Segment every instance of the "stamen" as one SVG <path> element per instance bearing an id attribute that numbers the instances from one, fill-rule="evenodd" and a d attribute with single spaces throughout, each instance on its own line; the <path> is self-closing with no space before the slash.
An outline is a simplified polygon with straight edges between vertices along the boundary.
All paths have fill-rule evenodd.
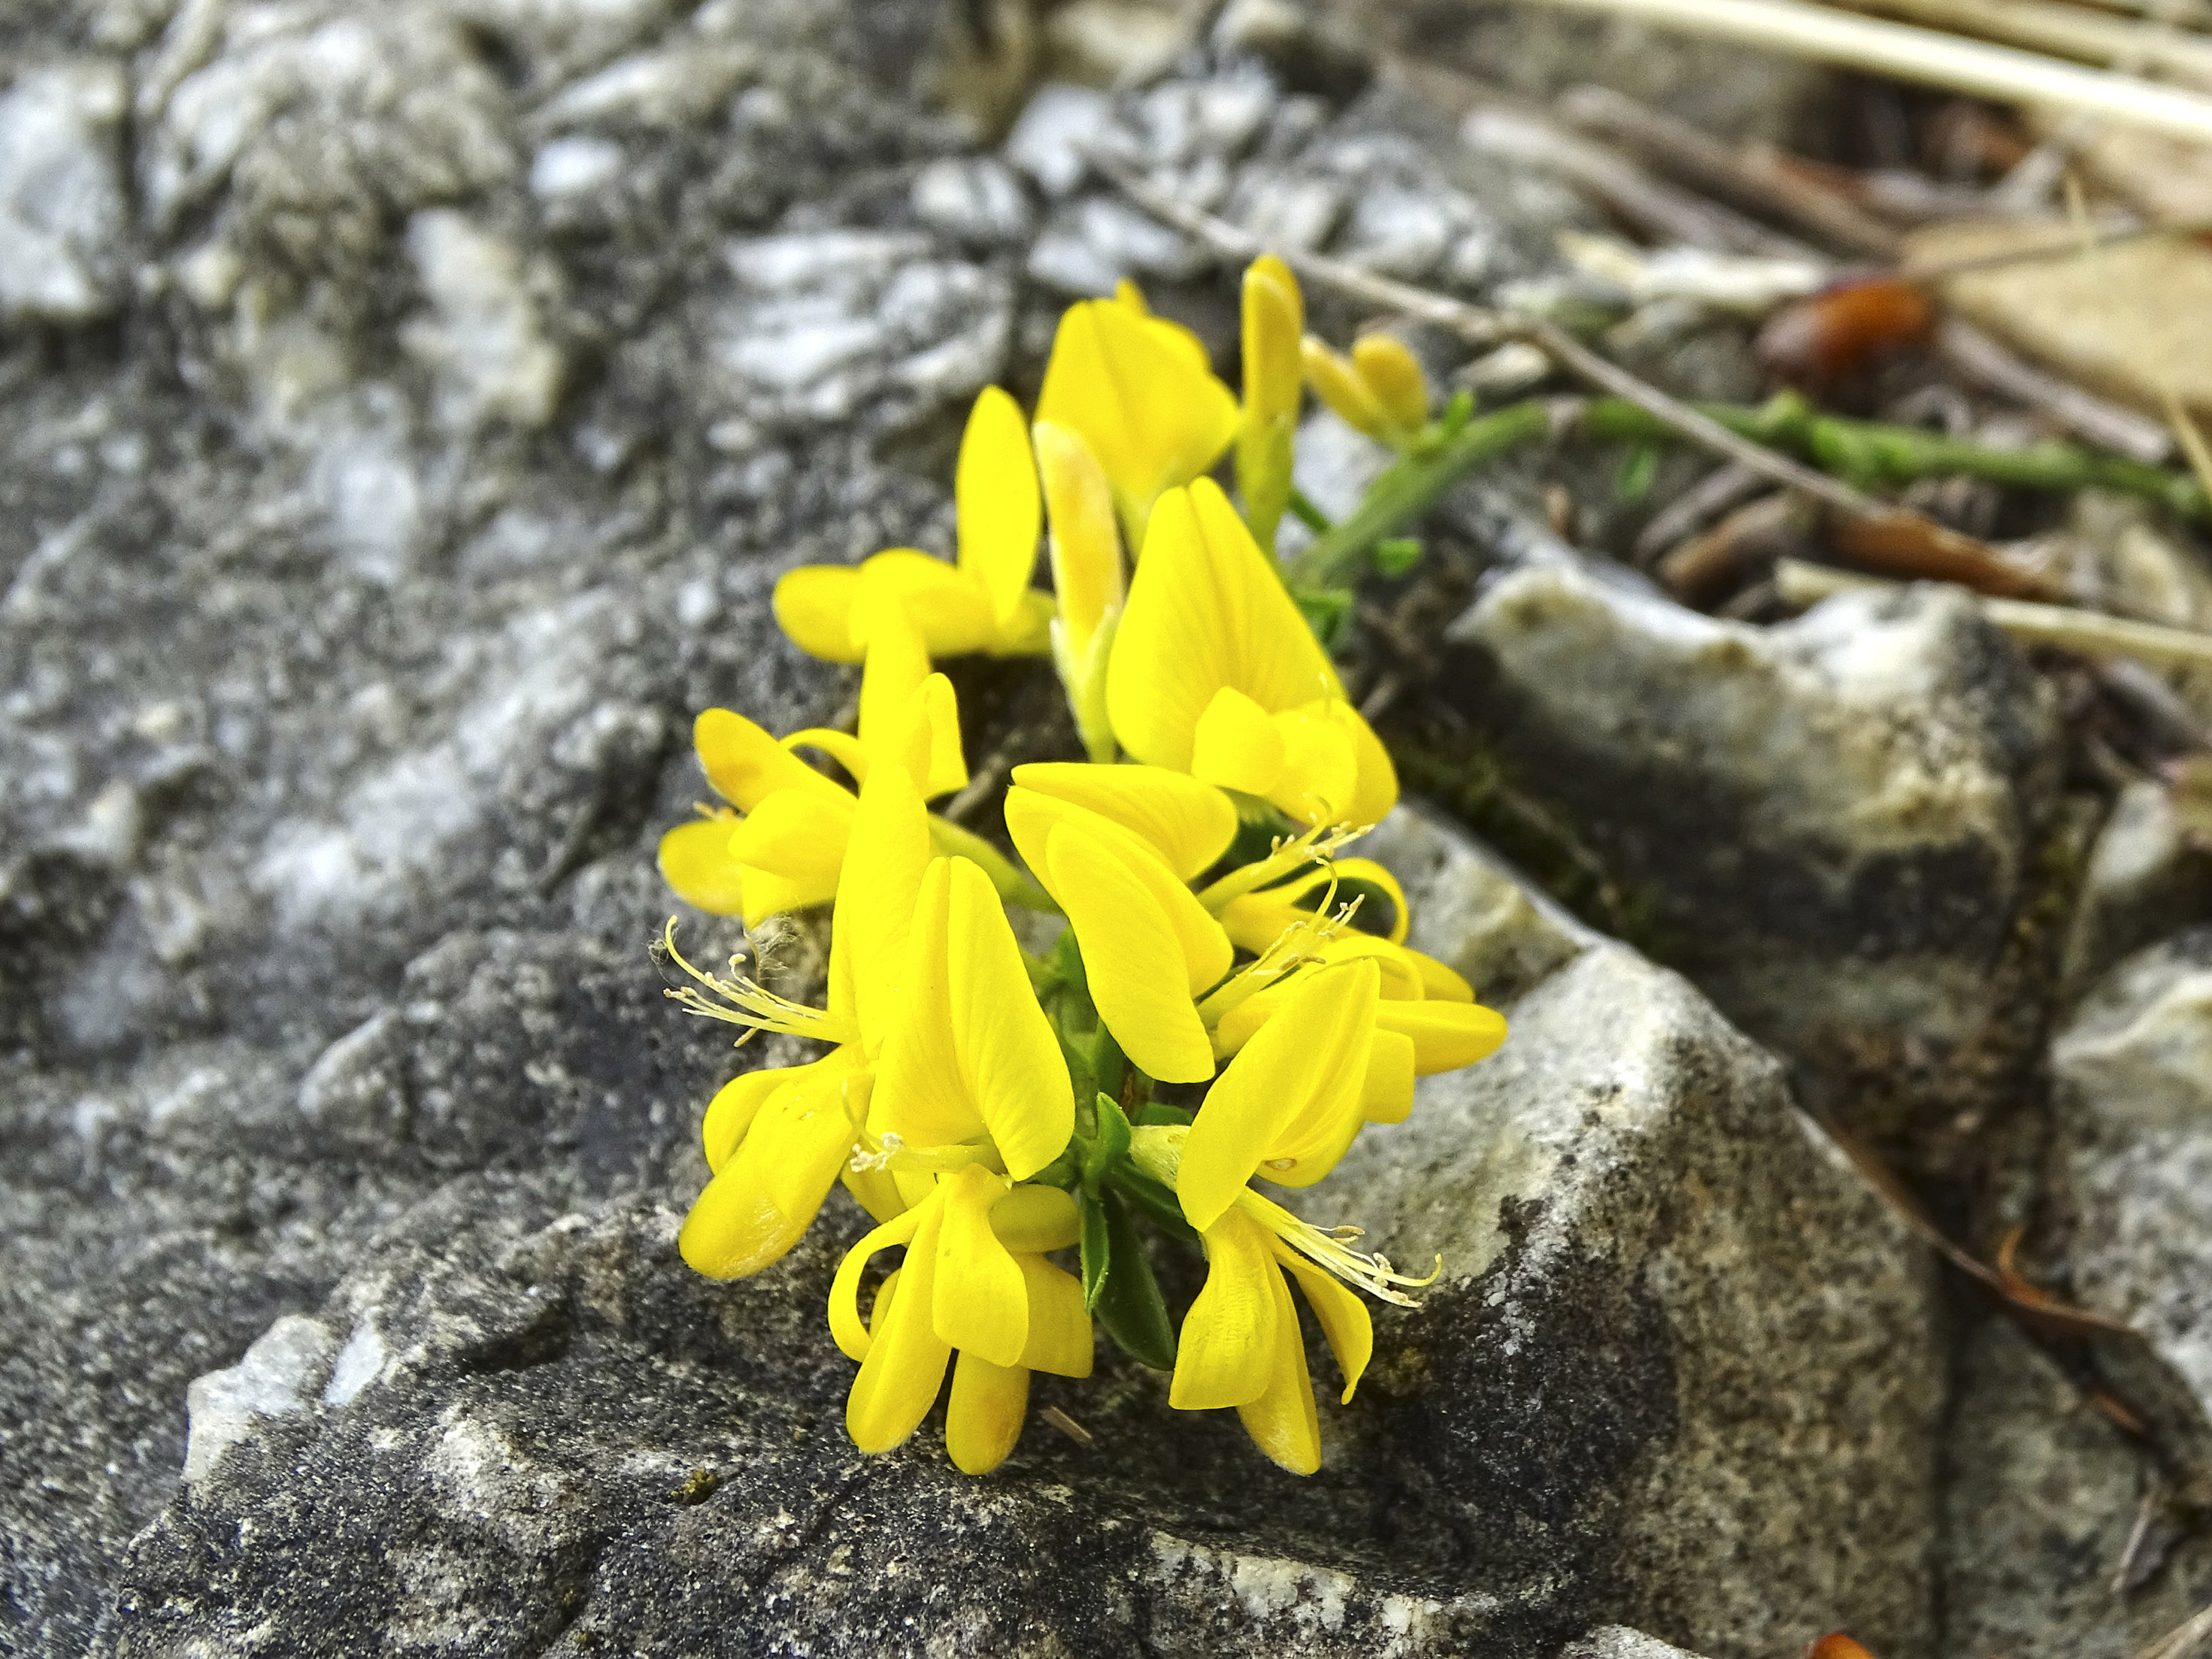
<path id="1" fill-rule="evenodd" d="M 1294 837 L 1277 840 L 1268 857 L 1231 872 L 1197 895 L 1200 902 L 1209 912 L 1217 914 L 1236 898 L 1272 884 L 1308 864 L 1326 865 L 1346 846 L 1367 833 L 1370 827 L 1341 823 L 1316 826 Z"/>
<path id="2" fill-rule="evenodd" d="M 1364 1255 L 1351 1249 L 1345 1242 L 1346 1228 L 1325 1230 L 1305 1222 L 1281 1206 L 1248 1188 L 1237 1195 L 1237 1203 L 1246 1213 L 1268 1228 L 1283 1243 L 1336 1277 L 1382 1301 L 1411 1309 L 1419 1304 L 1395 1286 L 1425 1287 L 1440 1276 L 1442 1260 L 1439 1255 L 1433 1270 L 1426 1278 L 1416 1278 L 1396 1273 L 1386 1256 Z M 1358 1229 L 1351 1229 L 1351 1237 L 1358 1237 Z"/>
<path id="3" fill-rule="evenodd" d="M 664 994 L 695 1014 L 749 1028 L 841 1044 L 857 1041 L 858 1033 L 849 1022 L 770 992 L 742 970 L 743 954 L 732 956 L 728 979 L 704 972 L 685 959 L 675 944 L 676 917 L 670 917 L 655 951 L 671 960 L 696 985 L 666 988 Z"/>

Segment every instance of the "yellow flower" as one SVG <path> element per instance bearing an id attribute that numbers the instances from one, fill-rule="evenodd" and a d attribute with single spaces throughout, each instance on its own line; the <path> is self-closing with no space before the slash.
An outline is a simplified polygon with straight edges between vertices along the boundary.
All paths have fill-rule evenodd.
<path id="1" fill-rule="evenodd" d="M 1234 809 L 1221 793 L 1182 774 L 1139 766 L 1039 765 L 1018 768 L 1004 806 L 1006 826 L 1024 861 L 1067 915 L 1082 953 L 1091 999 L 1123 1052 L 1143 1073 L 1168 1082 L 1200 1082 L 1212 1077 L 1214 1052 L 1195 1000 L 1228 973 L 1234 956 L 1227 933 L 1191 892 L 1187 881 L 1218 859 L 1237 831 Z"/>
<path id="2" fill-rule="evenodd" d="M 1036 472 L 1021 410 L 1005 391 L 992 386 L 979 394 L 966 428 L 956 472 L 957 560 L 951 565 L 915 549 L 895 549 L 874 555 L 858 566 L 803 566 L 787 573 L 776 584 L 772 603 L 779 624 L 802 649 L 830 661 L 862 661 L 882 607 L 866 599 L 890 600 L 909 619 L 930 656 L 1042 654 L 1047 650 L 1052 597 L 1029 586 L 1036 564 L 1041 511 Z"/>
<path id="3" fill-rule="evenodd" d="M 778 741 L 753 722 L 727 709 L 707 709 L 695 723 L 695 744 L 709 782 L 743 817 L 718 814 L 672 829 L 659 842 L 659 866 L 667 884 L 686 902 L 713 914 L 741 914 L 748 927 L 777 914 L 829 902 L 836 893 L 855 807 L 853 793 L 799 760 L 792 750 L 804 745 L 826 750 L 858 781 L 865 779 L 874 757 L 894 759 L 933 796 L 961 787 L 966 781 L 954 692 L 948 679 L 931 672 L 915 631 L 886 623 L 876 628 L 863 674 L 859 737 L 815 727 Z"/>
<path id="4" fill-rule="evenodd" d="M 1121 745 L 1138 759 L 1267 800 L 1301 823 L 1373 824 L 1396 802 L 1397 781 L 1388 755 L 1365 721 L 1345 699 L 1341 683 L 1266 557 L 1218 487 L 1206 479 L 1161 498 L 1150 552 L 1138 567 L 1109 667 L 1106 703 Z"/>
<path id="5" fill-rule="evenodd" d="M 1310 335 L 1303 341 L 1302 354 L 1305 379 L 1322 402 L 1356 428 L 1400 450 L 1408 447 L 1427 426 L 1431 394 L 1419 362 L 1403 343 L 1389 335 L 1370 334 L 1356 341 L 1347 360 Z"/>
<path id="6" fill-rule="evenodd" d="M 1279 258 L 1271 254 L 1257 258 L 1244 273 L 1242 293 L 1243 401 L 1237 443 L 1237 481 L 1251 530 L 1262 548 L 1271 548 L 1292 485 L 1293 441 L 1302 391 L 1301 340 L 1304 326 L 1303 299 L 1294 276 Z"/>
<path id="7" fill-rule="evenodd" d="M 880 1142 L 926 1147 L 971 1146 L 1018 1179 L 1029 1177 L 1059 1156 L 1073 1135 L 1074 1108 L 1071 1079 L 1051 1024 L 1036 999 L 1019 949 L 990 880 L 976 865 L 964 859 L 937 859 L 925 872 L 913 910 L 898 1003 L 884 1041 L 869 1115 L 869 1128 Z"/>
<path id="8" fill-rule="evenodd" d="M 1372 1352 L 1372 1324 L 1364 1304 L 1333 1277 L 1294 1252 L 1242 1209 L 1231 1209 L 1200 1237 L 1209 1267 L 1206 1284 L 1182 1320 L 1170 1395 L 1171 1407 L 1194 1410 L 1234 1407 L 1255 1444 L 1271 1460 L 1294 1474 L 1311 1474 L 1322 1466 L 1318 1419 L 1297 1310 L 1290 1295 L 1285 1272 L 1297 1279 L 1346 1378 L 1340 1401 L 1348 1404 Z"/>
<path id="9" fill-rule="evenodd" d="M 1204 475 L 1218 461 L 1237 430 L 1237 404 L 1212 372 L 1203 345 L 1187 329 L 1151 315 L 1138 289 L 1125 281 L 1115 299 L 1079 302 L 1063 313 L 1046 370 L 1036 416 L 1079 433 L 1103 468 L 1110 484 L 1128 545 L 1141 561 L 1152 507 L 1164 491 Z"/>
<path id="10" fill-rule="evenodd" d="M 1022 1428 L 1031 1370 L 1081 1378 L 1091 1374 L 1094 1341 L 1079 1281 L 1045 1260 L 1044 1252 L 1073 1244 L 1078 1232 L 1076 1206 L 1067 1194 L 1052 1188 L 1009 1185 L 1004 1178 L 972 1164 L 937 1181 L 916 1205 L 869 1232 L 844 1258 L 829 1301 L 831 1331 L 842 1351 L 861 1364 L 848 1401 L 848 1433 L 863 1453 L 889 1451 L 909 1437 L 936 1401 L 948 1362 L 957 1353 L 946 1419 L 947 1454 L 965 1474 L 987 1474 L 1010 1453 Z M 870 1324 L 863 1324 L 857 1307 L 860 1278 L 868 1261 L 882 1249 L 905 1244 L 905 1263 L 878 1289 Z"/>
<path id="11" fill-rule="evenodd" d="M 1111 491 L 1103 471 L 1079 434 L 1068 428 L 1040 420 L 1032 430 L 1050 530 L 1048 543 L 1058 612 L 1050 626 L 1053 654 L 1085 748 L 1094 763 L 1107 764 L 1115 759 L 1115 745 L 1105 706 L 1105 675 L 1113 639 L 1126 597 L 1126 585 Z"/>
<path id="12" fill-rule="evenodd" d="M 687 1263 L 710 1278 L 736 1278 L 758 1272 L 787 1253 L 813 1219 L 860 1136 L 907 951 L 908 929 L 931 861 L 928 818 L 905 768 L 889 763 L 873 769 L 860 792 L 833 915 L 828 1007 L 825 1011 L 789 1002 L 744 976 L 719 980 L 674 958 L 702 988 L 677 994 L 694 1011 L 735 1024 L 835 1043 L 831 1054 L 812 1064 L 750 1073 L 726 1085 L 710 1103 L 702 1133 L 713 1177 L 690 1212 L 678 1237 Z"/>

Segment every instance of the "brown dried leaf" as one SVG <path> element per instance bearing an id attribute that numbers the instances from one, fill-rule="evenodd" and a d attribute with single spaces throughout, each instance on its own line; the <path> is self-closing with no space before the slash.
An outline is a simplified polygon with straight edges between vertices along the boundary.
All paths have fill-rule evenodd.
<path id="1" fill-rule="evenodd" d="M 1899 578 L 1953 582 L 1994 597 L 2050 600 L 2060 597 L 2049 583 L 2006 561 L 1985 543 L 1940 525 L 1916 513 L 1902 510 L 1877 517 L 1851 518 L 1838 514 L 1831 522 L 1830 538 L 1836 550 L 1863 568 Z"/>
<path id="2" fill-rule="evenodd" d="M 1841 1632 L 1832 1632 L 1819 1638 L 1807 1647 L 1805 1659 L 1874 1659 L 1869 1650 L 1849 1636 Z"/>

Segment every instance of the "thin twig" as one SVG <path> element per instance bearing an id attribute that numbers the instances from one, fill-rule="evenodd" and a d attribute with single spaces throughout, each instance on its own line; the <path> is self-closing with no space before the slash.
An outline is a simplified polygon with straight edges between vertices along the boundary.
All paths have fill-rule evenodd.
<path id="1" fill-rule="evenodd" d="M 1569 372 L 1641 409 L 1674 434 L 1813 497 L 1855 519 L 1917 520 L 1938 538 L 1957 537 L 1916 514 L 1891 507 L 1747 439 L 1603 357 L 1546 319 L 1507 316 L 1366 271 L 1328 256 L 1282 249 L 1279 255 L 1299 275 L 1388 310 L 1435 325 L 1477 346 L 1518 339 L 1537 347 Z M 1154 186 L 1115 161 L 1093 151 L 1091 161 L 1129 199 L 1164 222 L 1182 229 L 1230 258 L 1252 258 L 1270 249 L 1261 240 Z"/>
<path id="2" fill-rule="evenodd" d="M 2132 73 L 2163 69 L 2199 82 L 2212 78 L 2212 43 L 2150 24 L 2129 22 L 2050 0 L 1834 0 L 1848 8 L 1907 20 L 1948 32 L 1978 36 L 2035 52 L 2124 70 Z"/>
<path id="3" fill-rule="evenodd" d="M 1651 239 L 1717 252 L 1802 259 L 1814 256 L 1812 249 L 1717 204 L 1656 179 L 1617 150 L 1522 111 L 1486 106 L 1469 113 L 1462 128 L 1462 141 L 1480 154 L 1515 163 L 1537 166 L 1557 174 L 1593 198 L 1616 216 Z"/>
<path id="4" fill-rule="evenodd" d="M 1766 486 L 1763 477 L 1736 463 L 1728 463 L 1712 471 L 1655 515 L 1638 535 L 1631 551 L 1634 562 L 1645 567 L 1683 540 Z"/>
<path id="5" fill-rule="evenodd" d="M 2212 1606 L 2208 1606 L 2173 1631 L 2142 1650 L 2136 1659 L 2188 1659 L 2212 1639 Z"/>
<path id="6" fill-rule="evenodd" d="M 2201 669 L 2212 665 L 2212 634 L 2128 620 L 2073 607 L 1978 596 L 1974 601 L 1989 621 L 2015 639 L 2094 658 L 2126 657 L 2163 666 Z M 1865 588 L 1893 588 L 1897 584 L 1792 560 L 1778 561 L 1774 575 L 1778 591 L 1786 602 L 1803 607 L 1840 592 Z"/>
<path id="7" fill-rule="evenodd" d="M 1981 329 L 1953 316 L 1940 323 L 1931 343 L 1937 357 L 1961 376 L 2045 416 L 2062 428 L 2145 465 L 2164 462 L 2173 453 L 2171 437 L 2156 422 L 2030 363 Z"/>
<path id="8" fill-rule="evenodd" d="M 2002 101 L 2093 112 L 2119 123 L 2200 141 L 2212 140 L 2212 99 L 2169 87 L 1926 29 L 1838 12 L 1794 0 L 1540 0 L 1540 3 L 1634 19 L 1692 34 L 1732 40 L 1744 45 Z"/>
<path id="9" fill-rule="evenodd" d="M 1700 190 L 1795 226 L 1828 246 L 1853 253 L 1886 259 L 1894 257 L 1901 240 L 1894 229 L 1842 198 L 1780 167 L 1766 152 L 1740 152 L 1670 113 L 1642 104 L 1610 88 L 1588 85 L 1573 88 L 1559 100 L 1559 112 L 1578 129 L 1599 134 L 1623 145 L 1656 168 Z"/>

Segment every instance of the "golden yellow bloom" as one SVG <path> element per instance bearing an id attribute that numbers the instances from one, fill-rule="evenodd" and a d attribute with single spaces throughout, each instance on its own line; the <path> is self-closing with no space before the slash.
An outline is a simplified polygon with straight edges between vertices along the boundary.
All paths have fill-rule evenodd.
<path id="1" fill-rule="evenodd" d="M 704 988 L 680 994 L 692 1010 L 732 1024 L 836 1043 L 836 1050 L 822 1061 L 747 1075 L 726 1086 L 710 1104 L 703 1130 L 712 1179 L 687 1218 L 678 1241 L 685 1261 L 709 1278 L 736 1278 L 756 1273 L 787 1254 L 813 1219 L 860 1136 L 907 951 L 907 935 L 931 857 L 927 811 L 904 767 L 889 763 L 873 769 L 860 792 L 834 909 L 828 1009 L 819 1010 L 788 1002 L 744 976 L 722 981 L 684 966 Z"/>
<path id="2" fill-rule="evenodd" d="M 1099 765 L 1114 761 L 1115 745 L 1105 706 L 1105 670 L 1126 596 L 1126 583 L 1110 486 L 1086 443 L 1071 428 L 1040 420 L 1032 429 L 1050 530 L 1048 543 L 1058 612 L 1050 626 L 1053 654 L 1087 753 Z"/>
<path id="3" fill-rule="evenodd" d="M 1023 859 L 1067 915 L 1082 952 L 1092 1000 L 1130 1061 L 1154 1078 L 1173 1082 L 1202 1082 L 1213 1075 L 1213 1051 L 1195 1000 L 1227 974 L 1234 957 L 1227 934 L 1192 895 L 1186 881 L 1218 858 L 1236 832 L 1235 811 L 1218 793 L 1182 775 L 1143 767 L 1039 766 L 1018 769 L 1004 808 L 1008 830 Z"/>
<path id="4" fill-rule="evenodd" d="M 1409 447 L 1427 426 L 1431 393 L 1419 362 L 1403 343 L 1390 335 L 1370 334 L 1356 341 L 1347 359 L 1310 335 L 1301 346 L 1305 380 L 1322 402 L 1358 430 L 1401 450 Z"/>
<path id="5" fill-rule="evenodd" d="M 989 878 L 966 859 L 937 859 L 924 875 L 913 909 L 899 1001 L 886 1033 L 869 1115 L 869 1128 L 879 1141 L 923 1147 L 972 1146 L 1019 1180 L 1034 1174 L 1065 1150 L 1074 1131 L 1072 1081 L 1050 1024 L 1036 1000 L 1018 946 Z"/>
<path id="6" fill-rule="evenodd" d="M 829 902 L 836 893 L 854 811 L 854 795 L 796 757 L 795 747 L 821 748 L 860 781 L 875 757 L 896 761 L 933 796 L 959 788 L 967 781 L 954 691 L 945 677 L 931 673 L 918 637 L 911 629 L 886 623 L 877 627 L 863 673 L 859 737 L 815 727 L 777 741 L 753 722 L 725 708 L 704 711 L 694 724 L 696 750 L 711 786 L 744 816 L 714 815 L 668 830 L 659 843 L 659 863 L 665 880 L 685 902 L 714 914 L 740 914 L 750 927 L 775 915 Z"/>
<path id="7" fill-rule="evenodd" d="M 1397 781 L 1389 756 L 1365 721 L 1345 699 L 1341 683 L 1267 558 L 1218 487 L 1203 479 L 1163 497 L 1156 512 L 1152 550 L 1139 565 L 1109 667 L 1106 700 L 1116 738 L 1135 758 L 1270 801 L 1300 823 L 1373 824 L 1396 802 Z"/>
<path id="8" fill-rule="evenodd" d="M 1047 649 L 1052 597 L 1029 586 L 1036 562 L 1041 508 L 1036 473 L 1021 410 L 1005 391 L 992 386 L 979 394 L 966 427 L 956 474 L 957 560 L 951 565 L 914 549 L 890 549 L 854 566 L 804 566 L 787 573 L 776 584 L 772 602 L 780 626 L 804 650 L 830 661 L 860 662 L 870 647 L 872 625 L 888 600 L 911 622 L 930 656 L 1042 654 Z"/>
<path id="9" fill-rule="evenodd" d="M 1212 372 L 1202 344 L 1185 328 L 1151 315 L 1135 286 L 1124 283 L 1115 299 L 1079 302 L 1064 313 L 1048 363 L 1036 418 L 1067 428 L 1081 436 L 1109 478 L 1129 548 L 1141 559 L 1152 506 L 1164 491 L 1204 475 L 1218 460 L 1237 432 L 1237 401 Z"/>
<path id="10" fill-rule="evenodd" d="M 945 1428 L 948 1454 L 964 1473 L 985 1474 L 1008 1455 L 1023 1426 L 1030 1372 L 1040 1370 L 1078 1378 L 1090 1375 L 1094 1344 L 1079 1282 L 1045 1260 L 1043 1252 L 1074 1243 L 1078 1224 L 1073 1200 L 1057 1188 L 1009 1186 L 1004 1178 L 973 1164 L 939 1180 L 915 1206 L 878 1226 L 847 1255 L 833 1283 L 830 1304 L 831 1331 L 842 1351 L 862 1365 L 848 1400 L 847 1430 L 858 1449 L 869 1454 L 891 1449 L 912 1434 L 937 1398 L 947 1364 L 958 1352 Z M 899 1243 L 908 1247 L 904 1265 L 878 1289 L 871 1324 L 863 1325 L 858 1310 L 859 1283 L 869 1259 Z"/>
<path id="11" fill-rule="evenodd" d="M 1303 299 L 1296 278 L 1281 259 L 1271 254 L 1257 258 L 1244 273 L 1242 293 L 1243 400 L 1237 442 L 1237 481 L 1250 528 L 1262 548 L 1270 548 L 1292 487 L 1293 441 L 1302 393 L 1301 340 L 1304 328 Z"/>

